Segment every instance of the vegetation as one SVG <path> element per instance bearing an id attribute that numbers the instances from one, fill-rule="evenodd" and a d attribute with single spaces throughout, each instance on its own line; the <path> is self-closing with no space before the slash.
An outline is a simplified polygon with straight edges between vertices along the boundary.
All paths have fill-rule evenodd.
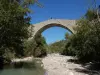
<path id="1" fill-rule="evenodd" d="M 36 57 L 42 57 L 47 55 L 47 53 L 46 48 L 47 50 L 46 46 L 47 46 L 44 36 L 43 38 L 42 35 L 38 35 L 35 39 L 37 45 L 36 46 L 33 52 L 33 55 Z"/>
<path id="2" fill-rule="evenodd" d="M 100 31 L 100 23 L 97 17 L 99 16 L 96 14 L 96 9 L 89 9 L 84 17 L 77 22 L 77 27 L 75 29 L 76 33 L 70 36 L 70 39 L 69 37 L 67 43 L 66 48 L 63 52 L 63 54 L 68 55 L 73 55 L 77 56 L 80 60 L 85 61 L 99 61 L 100 59 L 100 33 L 99 35 Z"/>
<path id="3" fill-rule="evenodd" d="M 33 55 L 35 57 L 42 57 L 47 55 L 47 45 L 44 37 L 41 36 L 43 35 L 38 35 L 34 40 L 34 38 L 26 42 L 25 45 L 26 49 L 25 47 L 25 51 L 24 51 L 26 56 L 32 56 Z"/>
<path id="4" fill-rule="evenodd" d="M 66 40 L 60 40 L 62 41 L 58 41 L 53 43 L 49 45 L 48 46 L 48 53 L 61 53 L 64 49 L 66 44 Z"/>
<path id="5" fill-rule="evenodd" d="M 34 55 L 33 54 L 34 49 L 36 46 L 37 45 L 35 40 L 33 39 L 29 40 L 26 40 L 24 43 L 24 48 L 25 46 L 24 51 L 24 53 L 25 57 L 30 56 Z"/>
<path id="6" fill-rule="evenodd" d="M 65 35 L 66 43 L 65 48 L 62 50 L 61 54 L 64 55 L 71 56 L 69 55 L 74 56 L 75 56 L 75 52 L 72 50 L 71 50 L 69 46 L 70 46 L 71 42 L 70 40 L 73 34 L 66 33 Z"/>
<path id="7" fill-rule="evenodd" d="M 24 40 L 28 39 L 30 35 L 29 34 L 28 28 L 30 25 L 30 17 L 26 15 L 31 12 L 28 7 L 30 4 L 34 3 L 34 0 L 0 0 L 0 63 L 1 61 L 3 64 L 5 59 L 9 60 L 14 57 L 20 57 L 24 56 L 24 44 L 23 46 Z"/>

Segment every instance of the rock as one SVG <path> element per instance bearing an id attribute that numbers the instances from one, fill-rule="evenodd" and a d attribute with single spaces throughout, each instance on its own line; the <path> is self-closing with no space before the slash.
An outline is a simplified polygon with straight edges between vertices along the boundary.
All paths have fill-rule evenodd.
<path id="1" fill-rule="evenodd" d="M 47 57 L 43 58 L 42 60 L 43 66 L 44 64 L 44 69 L 48 70 L 46 71 L 46 75 L 88 75 L 86 74 L 81 72 L 77 72 L 75 69 L 75 68 L 82 69 L 84 68 L 78 64 L 75 64 L 67 61 L 70 59 L 74 59 L 74 57 L 69 56 L 65 56 L 53 53 L 54 54 L 48 54 Z"/>

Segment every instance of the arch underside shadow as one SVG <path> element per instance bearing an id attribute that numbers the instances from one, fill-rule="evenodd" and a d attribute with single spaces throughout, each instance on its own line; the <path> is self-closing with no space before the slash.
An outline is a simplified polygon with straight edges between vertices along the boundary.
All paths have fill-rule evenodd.
<path id="1" fill-rule="evenodd" d="M 47 29 L 51 28 L 52 27 L 59 27 L 63 28 L 67 30 L 73 34 L 73 33 L 69 28 L 65 26 L 60 24 L 53 23 L 51 24 L 45 25 L 45 26 L 41 28 L 35 33 L 34 38 L 35 38 L 39 35 L 44 31 Z"/>

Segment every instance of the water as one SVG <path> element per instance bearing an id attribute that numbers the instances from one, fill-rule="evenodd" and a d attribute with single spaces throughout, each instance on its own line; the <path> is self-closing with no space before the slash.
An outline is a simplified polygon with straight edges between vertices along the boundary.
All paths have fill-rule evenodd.
<path id="1" fill-rule="evenodd" d="M 36 61 L 25 63 L 22 64 L 24 65 L 20 68 L 18 67 L 18 63 L 16 68 L 15 69 L 13 65 L 9 65 L 5 66 L 6 67 L 2 70 L 0 70 L 0 75 L 44 75 L 44 70 L 42 66 L 41 68 L 41 64 L 42 64 L 40 60 L 34 60 Z"/>

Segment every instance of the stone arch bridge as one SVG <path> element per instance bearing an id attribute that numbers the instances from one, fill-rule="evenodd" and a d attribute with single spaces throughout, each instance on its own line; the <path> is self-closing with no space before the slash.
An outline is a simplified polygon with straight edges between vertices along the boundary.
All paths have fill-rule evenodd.
<path id="1" fill-rule="evenodd" d="M 35 24 L 31 26 L 32 37 L 36 36 L 37 34 L 41 34 L 44 30 L 48 29 L 48 28 L 56 26 L 64 28 L 68 30 L 73 33 L 74 33 L 73 27 L 77 26 L 76 25 L 76 20 L 72 20 L 58 19 L 51 19 L 49 20 Z"/>

